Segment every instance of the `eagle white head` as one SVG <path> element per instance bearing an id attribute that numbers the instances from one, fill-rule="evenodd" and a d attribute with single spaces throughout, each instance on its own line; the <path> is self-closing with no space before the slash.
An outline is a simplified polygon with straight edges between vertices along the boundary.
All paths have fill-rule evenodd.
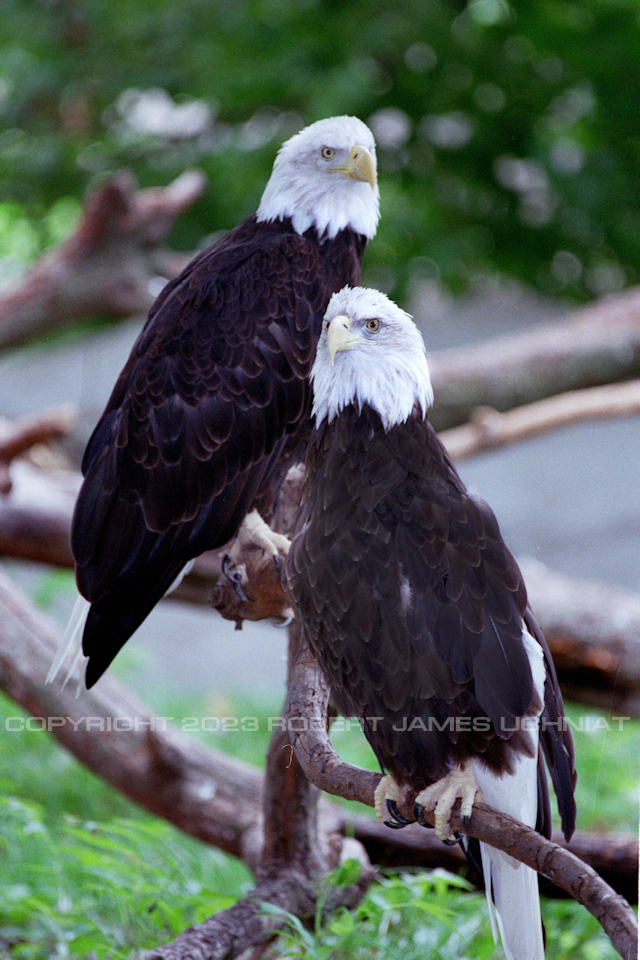
<path id="1" fill-rule="evenodd" d="M 321 237 L 333 238 L 341 230 L 349 227 L 369 240 L 375 235 L 379 218 L 379 191 L 377 181 L 376 152 L 373 134 L 363 122 L 353 117 L 343 116 L 321 120 L 306 127 L 283 144 L 277 155 L 271 176 L 264 191 L 257 213 L 257 221 L 270 221 L 290 217 L 297 232 L 302 234 L 311 227 L 315 227 Z"/>
<path id="2" fill-rule="evenodd" d="M 314 415 L 318 426 L 325 418 L 329 423 L 346 407 L 353 404 L 360 409 L 367 403 L 379 413 L 386 430 L 407 420 L 415 409 L 423 418 L 434 399 L 423 338 L 411 317 L 382 293 L 373 289 L 345 287 L 331 297 L 326 313 L 311 378 L 314 392 Z"/>

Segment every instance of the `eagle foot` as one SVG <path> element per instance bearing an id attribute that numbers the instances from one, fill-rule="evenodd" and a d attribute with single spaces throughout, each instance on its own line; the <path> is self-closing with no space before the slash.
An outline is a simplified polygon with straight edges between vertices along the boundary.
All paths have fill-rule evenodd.
<path id="1" fill-rule="evenodd" d="M 287 537 L 272 530 L 256 510 L 252 510 L 245 518 L 239 529 L 235 540 L 230 552 L 233 557 L 237 554 L 243 555 L 246 551 L 261 550 L 273 559 L 276 567 L 280 571 L 282 560 L 287 556 L 291 543 Z"/>
<path id="2" fill-rule="evenodd" d="M 417 795 L 414 806 L 414 812 L 417 822 L 424 826 L 428 825 L 424 819 L 424 810 L 434 813 L 436 835 L 448 845 L 455 845 L 459 840 L 459 835 L 451 830 L 450 822 L 453 809 L 457 801 L 461 801 L 461 812 L 463 827 L 468 823 L 476 798 L 481 801 L 482 797 L 471 764 L 461 764 L 455 766 L 446 776 L 423 790 Z"/>
<path id="3" fill-rule="evenodd" d="M 213 606 L 227 619 L 234 620 L 238 626 L 245 620 L 271 619 L 280 622 L 287 621 L 293 614 L 283 590 L 281 579 L 281 567 L 291 542 L 285 537 L 272 531 L 256 511 L 252 511 L 244 520 L 232 545 L 222 561 L 223 578 L 219 580 L 212 599 Z"/>

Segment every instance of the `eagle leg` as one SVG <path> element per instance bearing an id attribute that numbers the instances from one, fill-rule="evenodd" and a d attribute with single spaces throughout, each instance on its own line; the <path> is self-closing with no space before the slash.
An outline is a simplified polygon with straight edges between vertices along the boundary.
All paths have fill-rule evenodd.
<path id="1" fill-rule="evenodd" d="M 436 835 L 445 842 L 457 843 L 458 839 L 451 829 L 450 822 L 452 811 L 459 798 L 461 802 L 461 813 L 464 825 L 468 822 L 476 798 L 481 801 L 482 797 L 476 780 L 472 764 L 462 764 L 455 766 L 446 776 L 423 790 L 416 797 L 414 808 L 416 820 L 423 825 L 427 825 L 422 814 L 426 810 L 435 814 L 435 825 Z"/>
<path id="2" fill-rule="evenodd" d="M 391 775 L 385 775 L 380 781 L 374 793 L 374 807 L 377 818 L 387 826 L 393 829 L 401 829 L 414 821 L 405 818 L 400 812 L 397 805 L 405 799 L 405 793 Z"/>

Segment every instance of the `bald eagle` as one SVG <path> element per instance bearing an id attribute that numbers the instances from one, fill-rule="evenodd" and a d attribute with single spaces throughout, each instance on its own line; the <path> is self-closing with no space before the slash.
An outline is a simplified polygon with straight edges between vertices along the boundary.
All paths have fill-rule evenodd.
<path id="1" fill-rule="evenodd" d="M 233 538 L 248 512 L 270 502 L 273 483 L 309 429 L 310 395 L 309 377 L 324 314 L 331 295 L 346 284 L 359 283 L 364 246 L 375 235 L 379 214 L 375 143 L 370 130 L 359 119 L 344 116 L 319 121 L 302 130 L 281 146 L 257 211 L 196 258 L 159 295 L 88 444 L 82 464 L 84 479 L 74 512 L 71 540 L 79 591 L 86 601 L 64 639 L 49 675 L 54 677 L 76 635 L 83 632 L 87 688 L 95 683 L 130 636 L 181 575 L 189 561 L 206 550 L 221 547 Z"/>
<path id="2" fill-rule="evenodd" d="M 469 495 L 426 415 L 433 398 L 423 339 L 409 316 L 376 290 L 347 288 L 331 297 L 312 373 L 315 426 L 307 454 L 307 473 L 297 526 L 285 566 L 285 584 L 340 711 L 358 717 L 385 775 L 376 793 L 376 812 L 392 827 L 409 822 L 398 813 L 398 800 L 415 800 L 414 815 L 423 822 L 424 808 L 434 810 L 438 835 L 449 840 L 452 805 L 461 797 L 463 815 L 470 816 L 475 796 L 549 836 L 551 823 L 548 787 L 542 757 L 548 762 L 567 839 L 575 827 L 573 742 L 563 719 L 563 703 L 548 647 L 530 611 L 521 572 L 503 540 L 494 514 L 485 503 Z M 508 959 L 538 960 L 544 955 L 536 872 L 494 849 L 465 837 L 467 855 L 483 870 L 494 936 L 496 931 L 492 902 Z"/>

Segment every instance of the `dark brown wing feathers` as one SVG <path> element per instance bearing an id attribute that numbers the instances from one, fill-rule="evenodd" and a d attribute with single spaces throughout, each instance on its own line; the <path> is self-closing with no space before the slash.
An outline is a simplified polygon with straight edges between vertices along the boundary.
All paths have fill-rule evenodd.
<path id="1" fill-rule="evenodd" d="M 115 386 L 104 413 L 89 442 L 83 461 L 85 480 L 77 502 L 71 539 L 80 592 L 95 605 L 85 630 L 84 649 L 101 673 L 130 634 L 131 622 L 141 622 L 190 558 L 229 541 L 275 469 L 284 446 L 308 420 L 310 394 L 308 379 L 325 308 L 333 291 L 359 281 L 364 239 L 347 230 L 322 245 L 312 230 L 301 238 L 286 221 L 260 225 L 251 217 L 210 249 L 202 253 L 160 294 Z M 104 627 L 95 626 L 100 613 Z"/>

